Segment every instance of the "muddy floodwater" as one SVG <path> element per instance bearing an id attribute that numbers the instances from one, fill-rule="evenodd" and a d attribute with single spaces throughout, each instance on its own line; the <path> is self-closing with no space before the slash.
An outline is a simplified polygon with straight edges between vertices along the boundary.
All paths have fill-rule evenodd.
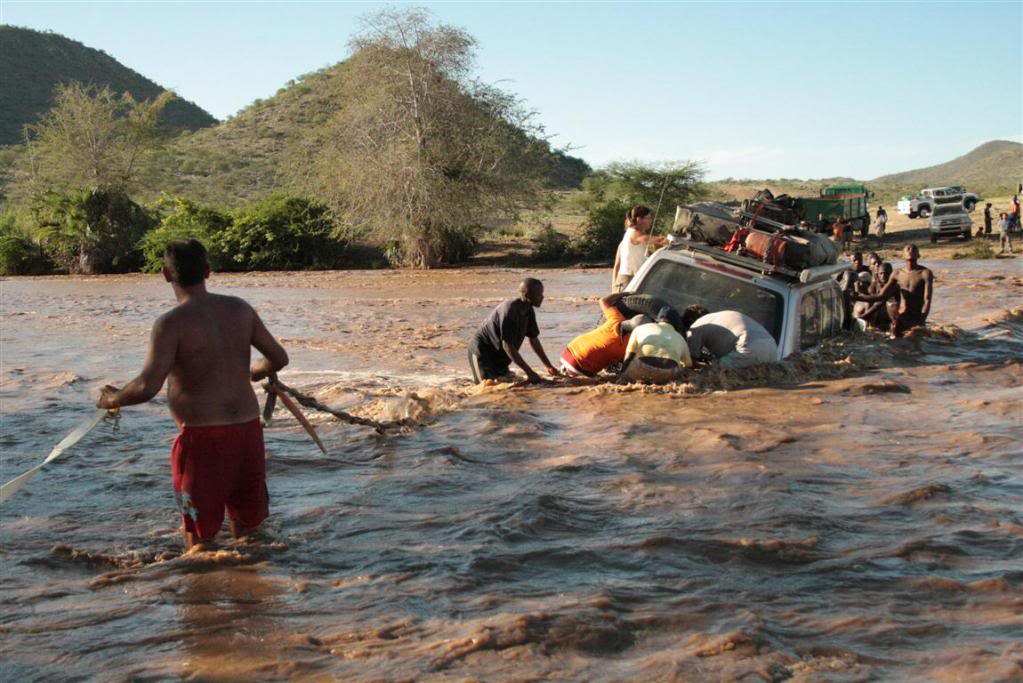
<path id="1" fill-rule="evenodd" d="M 104 423 L 0 509 L 0 672 L 4 680 L 685 681 L 1023 681 L 1023 273 L 1018 261 L 931 262 L 937 281 L 931 333 L 917 338 L 846 337 L 767 370 L 700 377 L 668 389 L 570 384 L 541 388 L 469 387 L 464 342 L 490 309 L 512 293 L 524 270 L 214 275 L 210 288 L 249 299 L 292 354 L 283 380 L 335 407 L 373 418 L 413 417 L 424 426 L 386 437 L 310 413 L 330 452 L 321 456 L 290 415 L 279 409 L 266 433 L 271 517 L 259 538 L 183 556 L 167 459 L 175 429 L 163 399 L 124 411 L 119 433 Z M 141 368 L 152 319 L 173 304 L 172 292 L 159 277 L 12 279 L 0 282 L 2 480 L 35 465 L 90 409 L 99 385 L 127 381 Z M 548 296 L 537 315 L 548 356 L 594 323 L 609 277 L 605 271 L 540 271 Z"/>

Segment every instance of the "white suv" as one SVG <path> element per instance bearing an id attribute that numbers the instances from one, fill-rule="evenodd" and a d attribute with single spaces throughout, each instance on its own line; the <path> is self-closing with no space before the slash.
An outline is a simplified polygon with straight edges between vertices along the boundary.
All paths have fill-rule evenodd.
<path id="1" fill-rule="evenodd" d="M 736 310 L 756 320 L 770 332 L 777 342 L 780 360 L 796 351 L 817 345 L 822 339 L 838 334 L 843 328 L 845 309 L 842 292 L 834 277 L 850 267 L 846 262 L 794 271 L 779 267 L 772 267 L 755 259 L 728 253 L 701 243 L 681 239 L 658 251 L 648 259 L 626 288 L 630 292 L 652 295 L 668 303 L 681 313 L 688 305 L 699 304 L 711 311 Z"/>
<path id="2" fill-rule="evenodd" d="M 964 210 L 960 202 L 941 204 L 935 206 L 928 221 L 928 227 L 931 243 L 935 243 L 939 238 L 960 237 L 967 239 L 972 239 L 972 219 Z"/>

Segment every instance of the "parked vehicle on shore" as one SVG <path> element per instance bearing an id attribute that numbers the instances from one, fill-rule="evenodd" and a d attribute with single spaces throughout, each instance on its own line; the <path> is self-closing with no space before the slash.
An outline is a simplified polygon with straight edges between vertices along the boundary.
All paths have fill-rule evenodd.
<path id="1" fill-rule="evenodd" d="M 961 237 L 968 240 L 973 238 L 973 221 L 963 207 L 961 199 L 957 196 L 951 196 L 935 206 L 929 217 L 928 227 L 930 242 L 935 243 L 940 238 L 946 238 Z"/>
<path id="2" fill-rule="evenodd" d="M 681 312 L 691 304 L 699 304 L 711 311 L 736 310 L 754 319 L 770 332 L 777 342 L 780 360 L 797 351 L 815 346 L 825 339 L 839 333 L 843 328 L 845 312 L 843 295 L 834 277 L 849 268 L 848 261 L 808 268 L 798 271 L 727 252 L 707 244 L 673 236 L 673 242 L 649 258 L 627 287 L 627 291 L 657 297 Z"/>
<path id="3" fill-rule="evenodd" d="M 947 187 L 924 188 L 916 196 L 909 195 L 903 196 L 897 204 L 897 212 L 903 215 L 907 215 L 912 219 L 919 217 L 928 218 L 938 203 L 946 203 L 950 197 L 960 197 L 961 206 L 967 213 L 972 212 L 982 198 L 976 193 L 967 192 L 963 186 L 946 186 Z"/>

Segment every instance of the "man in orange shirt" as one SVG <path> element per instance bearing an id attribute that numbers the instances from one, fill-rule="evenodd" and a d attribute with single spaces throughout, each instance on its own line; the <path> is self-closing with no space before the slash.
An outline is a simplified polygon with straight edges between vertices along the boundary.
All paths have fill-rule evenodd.
<path id="1" fill-rule="evenodd" d="M 612 364 L 623 362 L 629 336 L 636 325 L 650 321 L 646 316 L 637 316 L 629 321 L 614 305 L 627 294 L 615 293 L 602 298 L 599 303 L 606 320 L 596 329 L 578 336 L 570 342 L 561 354 L 561 370 L 569 376 L 594 376 Z"/>

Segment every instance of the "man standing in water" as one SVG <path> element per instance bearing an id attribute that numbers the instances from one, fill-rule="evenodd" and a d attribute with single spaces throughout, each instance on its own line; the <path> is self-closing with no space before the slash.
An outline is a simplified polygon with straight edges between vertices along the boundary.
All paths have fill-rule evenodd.
<path id="1" fill-rule="evenodd" d="M 918 263 L 919 251 L 915 244 L 908 244 L 904 249 L 903 255 L 906 260 L 906 266 L 893 274 L 876 295 L 855 295 L 856 301 L 875 302 L 883 302 L 898 295 L 900 299 L 898 309 L 892 320 L 891 332 L 894 337 L 900 337 L 908 331 L 924 325 L 929 314 L 932 299 L 933 281 L 933 272 Z"/>
<path id="2" fill-rule="evenodd" d="M 259 404 L 251 384 L 272 375 L 289 363 L 287 353 L 269 332 L 253 308 L 242 299 L 206 292 L 205 281 L 210 273 L 205 247 L 195 239 L 171 242 L 165 250 L 163 276 L 172 286 L 178 305 L 157 319 L 152 330 L 149 351 L 141 374 L 122 389 L 105 385 L 96 407 L 112 409 L 146 402 L 156 396 L 169 376 L 168 395 L 170 410 L 180 430 L 171 452 L 173 486 L 182 517 L 186 548 L 213 539 L 222 525 L 226 508 L 235 538 L 253 532 L 268 515 L 263 436 L 259 418 Z M 250 367 L 251 346 L 265 356 Z"/>
<path id="3" fill-rule="evenodd" d="M 550 362 L 539 339 L 539 332 L 534 309 L 540 307 L 544 298 L 543 284 L 535 278 L 526 278 L 519 286 L 519 298 L 506 301 L 499 305 L 475 333 L 469 345 L 468 358 L 474 381 L 478 384 L 487 379 L 498 379 L 507 375 L 512 361 L 525 372 L 529 383 L 538 383 L 542 381 L 540 377 L 525 361 L 518 352 L 523 340 L 528 337 L 533 350 L 552 376 L 561 375 Z"/>

